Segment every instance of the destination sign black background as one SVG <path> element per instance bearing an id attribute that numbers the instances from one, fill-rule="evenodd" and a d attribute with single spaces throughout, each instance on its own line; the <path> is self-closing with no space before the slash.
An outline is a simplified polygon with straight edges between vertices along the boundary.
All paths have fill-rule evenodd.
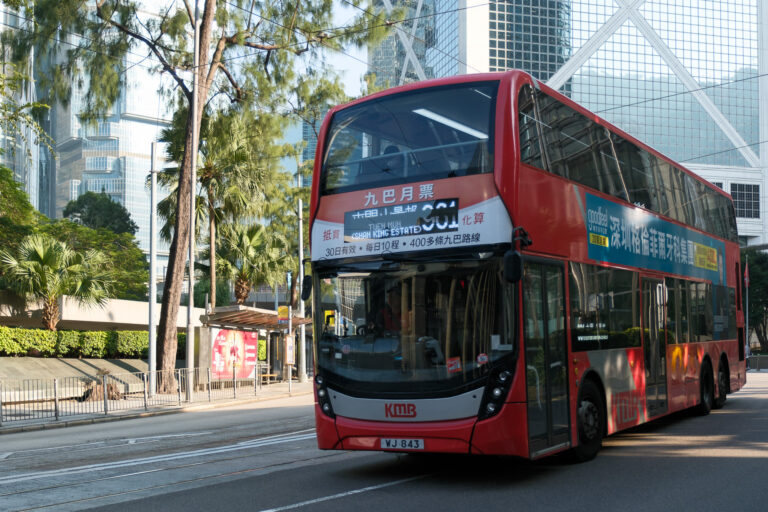
<path id="1" fill-rule="evenodd" d="M 344 242 L 357 242 L 367 240 L 377 240 L 405 236 L 412 236 L 457 231 L 459 227 L 458 217 L 459 211 L 459 198 L 450 198 L 430 201 L 424 201 L 405 204 L 381 206 L 353 211 L 345 212 L 344 225 Z"/>

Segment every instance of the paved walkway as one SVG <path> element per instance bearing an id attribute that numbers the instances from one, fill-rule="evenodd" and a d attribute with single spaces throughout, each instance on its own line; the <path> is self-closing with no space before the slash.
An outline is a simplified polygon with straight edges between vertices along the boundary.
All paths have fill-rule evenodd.
<path id="1" fill-rule="evenodd" d="M 139 409 L 109 412 L 109 414 L 99 413 L 65 417 L 59 420 L 51 419 L 38 419 L 8 422 L 0 426 L 0 435 L 5 434 L 81 425 L 167 414 L 230 406 L 232 405 L 266 401 L 312 394 L 313 390 L 312 380 L 302 383 L 292 382 L 289 389 L 289 384 L 284 382 L 266 385 L 261 388 L 256 396 L 251 396 L 235 399 L 221 399 L 209 402 L 195 402 L 178 406 L 151 407 L 147 410 Z"/>
<path id="2" fill-rule="evenodd" d="M 95 404 L 91 413 L 62 416 L 57 420 L 51 417 L 45 417 L 1 422 L 0 427 L 0 434 L 55 428 L 182 412 L 205 409 L 305 395 L 313 393 L 311 378 L 304 382 L 281 382 L 264 385 L 255 390 L 244 388 L 243 396 L 236 398 L 213 395 L 213 400 L 209 401 L 204 397 L 205 393 L 196 393 L 195 401 L 178 404 L 175 395 L 169 404 L 152 406 L 151 402 L 145 411 L 142 399 L 135 405 L 127 404 L 126 400 L 110 401 L 108 414 L 95 411 L 103 410 L 99 404 Z M 0 382 L 16 385 L 22 379 L 48 381 L 54 379 L 76 378 L 96 375 L 101 371 L 106 371 L 111 375 L 115 375 L 147 371 L 147 361 L 137 360 L 67 359 L 22 357 L 18 358 L 0 357 Z M 184 368 L 184 361 L 179 361 L 179 366 Z M 231 394 L 230 388 L 224 392 Z M 127 410 L 114 410 L 122 407 Z"/>

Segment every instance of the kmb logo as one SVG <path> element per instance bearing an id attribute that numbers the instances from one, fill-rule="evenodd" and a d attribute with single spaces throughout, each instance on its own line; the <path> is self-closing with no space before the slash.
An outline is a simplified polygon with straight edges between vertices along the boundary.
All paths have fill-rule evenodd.
<path id="1" fill-rule="evenodd" d="M 385 405 L 385 417 L 390 418 L 411 418 L 417 416 L 416 405 L 412 403 L 390 403 Z"/>

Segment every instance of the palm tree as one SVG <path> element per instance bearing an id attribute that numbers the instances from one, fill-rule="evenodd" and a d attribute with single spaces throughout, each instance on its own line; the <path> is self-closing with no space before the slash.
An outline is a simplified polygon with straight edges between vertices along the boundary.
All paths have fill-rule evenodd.
<path id="1" fill-rule="evenodd" d="M 107 268 L 108 261 L 103 253 L 91 249 L 84 253 L 77 253 L 65 244 L 45 235 L 30 235 L 21 242 L 16 256 L 6 251 L 0 251 L 0 266 L 11 289 L 27 301 L 36 300 L 43 302 L 42 322 L 45 328 L 55 331 L 60 317 L 58 298 L 64 295 L 72 296 L 81 304 L 86 306 L 103 305 L 112 294 L 112 278 Z"/>
<path id="2" fill-rule="evenodd" d="M 218 239 L 217 228 L 220 223 L 235 222 L 244 218 L 258 218 L 267 204 L 265 192 L 270 182 L 274 180 L 275 155 L 268 155 L 266 159 L 259 147 L 260 141 L 257 132 L 261 129 L 251 113 L 234 110 L 217 115 L 214 119 L 205 118 L 201 130 L 200 163 L 198 167 L 198 181 L 201 189 L 196 201 L 196 226 L 202 226 L 204 221 L 208 221 L 209 255 L 210 300 L 212 307 L 216 306 L 217 243 Z M 171 191 L 170 195 L 159 204 L 158 211 L 166 221 L 160 233 L 163 237 L 170 241 L 176 206 L 177 169 L 167 169 L 160 177 L 160 181 Z M 185 128 L 183 124 L 174 122 L 170 128 L 164 131 L 161 140 L 169 143 L 167 151 L 169 159 L 178 161 L 183 149 L 182 138 Z M 279 157 L 294 148 L 279 146 Z"/>
<path id="3" fill-rule="evenodd" d="M 261 284 L 268 284 L 274 287 L 282 280 L 286 269 L 287 257 L 285 252 L 287 244 L 283 238 L 278 235 L 270 235 L 266 227 L 258 224 L 248 226 L 241 224 L 225 225 L 222 231 L 222 242 L 219 253 L 220 259 L 219 267 L 227 278 L 234 282 L 235 297 L 238 304 L 244 304 L 252 288 Z"/>

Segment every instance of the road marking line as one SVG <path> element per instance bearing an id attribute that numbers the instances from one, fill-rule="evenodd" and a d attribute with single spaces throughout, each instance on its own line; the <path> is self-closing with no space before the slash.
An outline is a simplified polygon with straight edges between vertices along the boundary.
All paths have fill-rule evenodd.
<path id="1" fill-rule="evenodd" d="M 354 495 L 384 488 L 425 478 L 432 475 L 427 474 L 395 481 L 354 490 L 306 501 L 293 504 L 260 511 L 261 512 L 278 512 L 302 507 L 322 502 Z"/>
<path id="2" fill-rule="evenodd" d="M 315 433 L 296 435 L 292 433 L 278 435 L 249 441 L 241 442 L 234 445 L 227 445 L 218 447 L 143 458 L 81 466 L 12 476 L 0 477 L 0 484 L 14 483 L 37 479 L 78 474 L 82 473 L 127 467 L 137 465 L 171 461 L 175 460 L 223 453 L 299 441 L 315 438 Z"/>
<path id="3" fill-rule="evenodd" d="M 171 434 L 154 436 L 134 438 L 130 438 L 126 440 L 128 444 L 135 444 L 139 441 L 156 440 L 166 439 L 171 438 L 178 438 L 198 436 L 210 434 L 213 432 L 209 431 L 206 431 L 204 432 L 187 433 L 179 434 Z"/>

